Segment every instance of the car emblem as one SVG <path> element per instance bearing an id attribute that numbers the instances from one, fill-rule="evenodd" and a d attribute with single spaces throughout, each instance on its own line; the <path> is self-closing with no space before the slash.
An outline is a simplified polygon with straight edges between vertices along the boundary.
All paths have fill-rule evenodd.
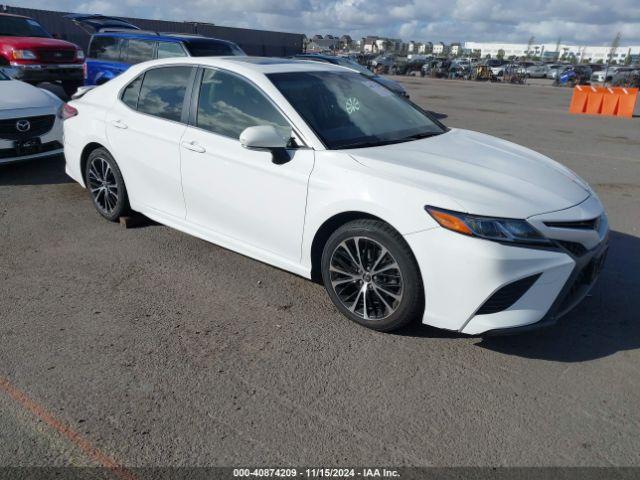
<path id="1" fill-rule="evenodd" d="M 20 132 L 26 132 L 30 130 L 31 126 L 30 122 L 27 120 L 18 120 L 16 123 L 16 130 Z"/>

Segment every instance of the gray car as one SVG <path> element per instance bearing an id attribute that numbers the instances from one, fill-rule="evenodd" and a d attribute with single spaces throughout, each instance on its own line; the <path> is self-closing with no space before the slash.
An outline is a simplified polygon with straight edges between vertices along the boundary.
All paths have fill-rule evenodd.
<path id="1" fill-rule="evenodd" d="M 532 65 L 526 68 L 526 75 L 531 78 L 545 78 L 547 74 L 547 67 L 548 66 L 540 64 L 542 65 Z"/>

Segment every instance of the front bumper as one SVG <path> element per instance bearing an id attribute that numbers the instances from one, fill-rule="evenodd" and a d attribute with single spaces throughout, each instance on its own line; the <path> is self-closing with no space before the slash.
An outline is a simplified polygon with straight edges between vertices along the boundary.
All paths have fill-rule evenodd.
<path id="1" fill-rule="evenodd" d="M 52 128 L 48 132 L 32 137 L 38 144 L 32 148 L 16 148 L 16 141 L 0 138 L 0 165 L 55 156 L 63 154 L 63 141 L 62 122 L 56 117 Z M 37 116 L 43 114 L 50 114 L 57 115 L 55 111 L 44 110 L 42 111 L 33 111 L 34 115 L 26 115 L 22 118 L 30 118 L 30 116 Z M 21 140 L 29 140 L 29 138 L 25 138 Z"/>
<path id="2" fill-rule="evenodd" d="M 602 266 L 607 247 L 608 226 L 605 218 L 598 231 L 587 232 L 553 228 L 543 232 L 547 237 L 575 242 L 580 241 L 585 247 L 584 251 L 574 253 L 558 245 L 551 248 L 540 248 L 509 245 L 461 235 L 439 227 L 405 236 L 415 256 L 422 275 L 425 295 L 425 311 L 422 323 L 473 335 L 489 333 L 517 333 L 518 329 L 529 329 L 550 324 L 577 305 L 586 295 L 594 283 Z M 539 226 L 548 220 L 560 221 L 569 219 L 580 220 L 596 217 L 604 213 L 598 198 L 591 197 L 581 204 L 561 212 L 533 217 L 528 220 L 542 231 L 547 227 Z M 527 283 L 523 292 L 513 297 L 513 302 L 504 302 L 503 308 L 486 309 L 504 289 L 519 282 Z"/>
<path id="3" fill-rule="evenodd" d="M 65 82 L 77 82 L 81 83 L 83 80 L 83 64 L 21 64 L 13 63 L 9 66 L 12 70 L 12 77 L 16 79 L 29 83 L 52 82 L 58 81 Z"/>
<path id="4" fill-rule="evenodd" d="M 64 150 L 62 144 L 56 141 L 45 143 L 40 148 L 27 153 L 18 152 L 13 149 L 0 149 L 0 165 L 13 163 L 62 155 Z"/>

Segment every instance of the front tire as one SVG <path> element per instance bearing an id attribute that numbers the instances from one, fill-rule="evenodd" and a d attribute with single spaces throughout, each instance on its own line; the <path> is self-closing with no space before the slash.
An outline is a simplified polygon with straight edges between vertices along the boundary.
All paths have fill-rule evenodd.
<path id="1" fill-rule="evenodd" d="M 88 158 L 85 169 L 85 182 L 95 208 L 103 217 L 110 221 L 116 221 L 122 216 L 128 212 L 129 208 L 128 198 L 123 178 L 121 173 L 117 164 L 109 152 L 103 148 L 97 148 L 91 152 Z"/>
<path id="2" fill-rule="evenodd" d="M 338 309 L 348 318 L 366 327 L 379 331 L 390 331 L 398 329 L 421 318 L 424 310 L 424 295 L 422 281 L 416 261 L 408 245 L 401 235 L 387 224 L 376 220 L 363 219 L 350 222 L 338 228 L 329 238 L 324 248 L 321 262 L 323 283 L 331 299 Z"/>

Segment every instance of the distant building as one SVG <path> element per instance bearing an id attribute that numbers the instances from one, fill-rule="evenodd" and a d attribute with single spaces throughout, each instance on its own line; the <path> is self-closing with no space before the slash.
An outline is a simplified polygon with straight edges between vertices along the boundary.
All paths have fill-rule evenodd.
<path id="1" fill-rule="evenodd" d="M 379 39 L 379 37 L 373 36 L 367 36 L 361 40 L 362 46 L 362 51 L 365 53 L 378 53 L 378 48 L 377 42 Z"/>
<path id="2" fill-rule="evenodd" d="M 456 56 L 461 55 L 463 52 L 463 48 L 460 43 L 452 43 L 450 46 L 450 51 L 451 55 Z"/>
<path id="3" fill-rule="evenodd" d="M 341 45 L 340 39 L 336 38 L 331 35 L 327 35 L 324 37 L 321 35 L 315 35 L 307 42 L 307 51 L 312 52 L 320 52 L 340 50 Z"/>
<path id="4" fill-rule="evenodd" d="M 441 56 L 442 55 L 447 55 L 449 52 L 449 47 L 442 42 L 439 42 L 433 45 L 433 54 Z"/>
<path id="5" fill-rule="evenodd" d="M 529 56 L 541 58 L 546 61 L 567 60 L 574 59 L 579 62 L 600 63 L 605 63 L 609 60 L 610 46 L 592 46 L 561 44 L 558 51 L 557 46 L 554 42 L 553 44 L 541 44 L 531 45 Z M 526 57 L 528 53 L 528 44 L 494 43 L 464 42 L 465 49 L 472 51 L 479 51 L 482 58 L 488 55 L 495 58 L 502 50 L 504 58 L 515 57 Z M 627 57 L 633 60 L 634 56 L 640 56 L 640 45 L 634 46 L 620 46 L 616 51 L 611 59 L 619 64 L 627 62 Z"/>
<path id="6" fill-rule="evenodd" d="M 344 49 L 348 49 L 352 47 L 354 42 L 353 42 L 352 38 L 348 35 L 342 35 L 340 38 L 341 47 Z"/>

